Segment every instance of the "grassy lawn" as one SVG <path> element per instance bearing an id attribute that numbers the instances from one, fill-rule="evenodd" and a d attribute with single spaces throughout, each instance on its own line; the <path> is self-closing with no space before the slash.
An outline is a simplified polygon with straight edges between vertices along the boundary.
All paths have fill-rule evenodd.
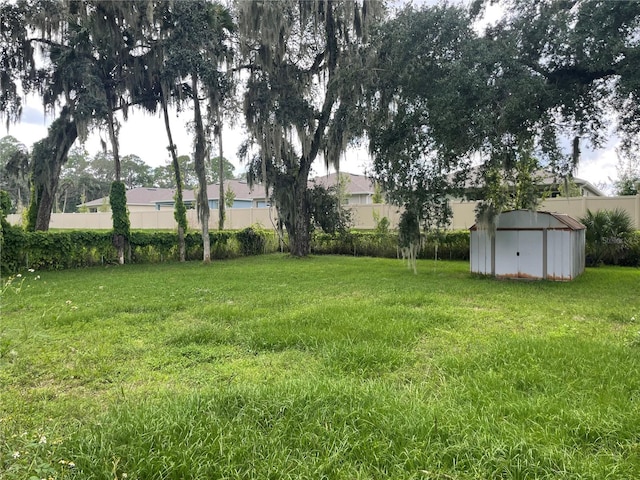
<path id="1" fill-rule="evenodd" d="M 0 322 L 0 479 L 269 479 L 347 479 L 640 478 L 640 269 L 592 268 L 572 283 L 498 281 L 469 275 L 468 263 L 421 261 L 415 276 L 397 260 L 343 257 L 317 257 L 301 260 L 274 255 L 221 262 L 131 266 L 23 274 L 4 289 Z"/>

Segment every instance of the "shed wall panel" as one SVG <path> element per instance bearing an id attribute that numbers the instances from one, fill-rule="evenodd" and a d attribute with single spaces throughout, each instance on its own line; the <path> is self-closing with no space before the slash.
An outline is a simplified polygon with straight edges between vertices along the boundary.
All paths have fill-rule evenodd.
<path id="1" fill-rule="evenodd" d="M 495 235 L 496 248 L 495 251 L 496 255 L 495 264 L 495 275 L 500 276 L 513 276 L 517 271 L 516 257 L 518 238 L 518 231 L 497 231 Z"/>
<path id="2" fill-rule="evenodd" d="M 568 280 L 572 278 L 572 253 L 571 232 L 567 230 L 549 230 L 547 233 L 547 278 L 553 280 Z"/>
<path id="3" fill-rule="evenodd" d="M 518 243 L 516 255 L 518 277 L 525 278 L 543 278 L 543 233 L 541 230 L 529 231 L 518 231 Z"/>
<path id="4" fill-rule="evenodd" d="M 486 231 L 472 231 L 470 241 L 470 252 L 471 272 L 488 275 L 492 274 L 491 264 L 492 265 L 491 239 L 489 235 Z"/>

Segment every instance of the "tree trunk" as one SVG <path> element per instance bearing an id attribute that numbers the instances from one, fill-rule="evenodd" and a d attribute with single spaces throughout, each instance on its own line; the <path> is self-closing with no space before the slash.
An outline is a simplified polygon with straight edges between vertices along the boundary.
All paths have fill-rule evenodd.
<path id="1" fill-rule="evenodd" d="M 68 196 L 68 189 L 65 189 L 64 200 L 63 199 L 62 213 L 64 213 L 66 212 L 66 208 Z"/>
<path id="2" fill-rule="evenodd" d="M 291 256 L 302 257 L 307 256 L 310 252 L 310 233 L 309 210 L 307 191 L 307 180 L 310 168 L 303 163 L 296 177 L 294 187 L 294 191 L 293 218 L 291 219 L 292 227 L 289 231 L 290 250 Z"/>
<path id="3" fill-rule="evenodd" d="M 44 231 L 48 230 L 59 181 L 62 165 L 66 162 L 69 150 L 77 138 L 77 129 L 75 121 L 69 119 L 70 115 L 65 108 L 60 117 L 50 128 L 47 137 L 40 141 L 39 151 L 46 154 L 48 158 L 39 159 L 40 163 L 47 162 L 48 166 L 42 164 L 38 167 L 48 169 L 48 174 L 44 183 L 36 186 L 37 215 L 34 228 L 37 231 Z M 34 158 L 34 164 L 39 160 Z"/>
<path id="4" fill-rule="evenodd" d="M 186 260 L 186 253 L 185 236 L 185 232 L 182 226 L 178 226 L 178 234 L 179 252 L 179 256 L 180 262 L 185 262 Z"/>
<path id="5" fill-rule="evenodd" d="M 192 89 L 194 97 L 194 105 L 195 141 L 194 164 L 196 172 L 198 178 L 199 188 L 197 199 L 198 216 L 201 223 L 202 231 L 203 253 L 203 262 L 208 264 L 211 260 L 210 248 L 209 227 L 210 211 L 208 201 L 205 166 L 206 146 L 206 141 L 200 105 L 198 98 L 198 77 L 196 73 L 192 73 Z"/>
<path id="6" fill-rule="evenodd" d="M 38 209 L 35 227 L 35 231 L 47 231 L 49 228 L 50 219 L 54 204 L 54 196 L 45 188 L 39 188 L 37 192 Z M 52 187 L 57 189 L 57 182 L 50 182 L 56 184 Z"/>
<path id="7" fill-rule="evenodd" d="M 111 110 L 108 116 L 108 127 L 112 148 L 112 152 L 114 161 L 115 175 L 115 182 L 121 182 L 121 166 L 119 154 L 119 147 L 117 134 L 115 124 L 113 108 L 113 102 L 110 102 L 110 106 Z M 125 264 L 125 251 L 127 240 L 122 234 L 116 234 L 114 237 L 114 245 L 117 249 L 118 260 L 120 265 Z"/>
<path id="8" fill-rule="evenodd" d="M 174 216 L 178 224 L 178 237 L 180 262 L 184 262 L 186 258 L 185 234 L 186 222 L 185 210 L 183 201 L 182 178 L 175 144 L 173 142 L 168 113 L 166 94 L 166 89 L 163 85 L 162 90 L 162 106 L 165 126 L 169 142 L 169 150 L 171 154 L 172 162 L 176 184 L 176 189 L 174 211 Z"/>
<path id="9" fill-rule="evenodd" d="M 219 172 L 219 220 L 218 229 L 223 231 L 225 222 L 226 212 L 224 184 L 224 162 L 223 153 L 222 132 L 222 128 L 220 112 L 220 106 L 218 105 L 216 112 L 217 120 L 216 118 L 218 138 L 219 148 L 219 166 L 218 164 Z"/>

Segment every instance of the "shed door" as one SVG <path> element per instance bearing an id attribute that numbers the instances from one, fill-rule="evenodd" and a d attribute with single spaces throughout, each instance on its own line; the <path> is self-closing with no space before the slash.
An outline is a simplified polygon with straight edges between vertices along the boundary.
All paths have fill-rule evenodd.
<path id="1" fill-rule="evenodd" d="M 496 232 L 496 249 L 495 272 L 497 276 L 507 276 L 527 278 L 543 278 L 543 232 L 536 230 L 509 230 Z"/>

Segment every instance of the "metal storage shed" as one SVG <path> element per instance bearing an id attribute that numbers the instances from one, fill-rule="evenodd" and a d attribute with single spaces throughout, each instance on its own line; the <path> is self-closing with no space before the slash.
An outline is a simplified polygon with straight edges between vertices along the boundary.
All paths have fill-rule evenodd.
<path id="1" fill-rule="evenodd" d="M 559 280 L 564 281 L 574 279 L 584 271 L 585 263 L 585 225 L 565 214 L 519 210 L 502 212 L 498 217 L 496 229 L 493 235 L 489 231 L 478 228 L 477 224 L 470 228 L 470 250 L 471 272 L 502 277 Z"/>

